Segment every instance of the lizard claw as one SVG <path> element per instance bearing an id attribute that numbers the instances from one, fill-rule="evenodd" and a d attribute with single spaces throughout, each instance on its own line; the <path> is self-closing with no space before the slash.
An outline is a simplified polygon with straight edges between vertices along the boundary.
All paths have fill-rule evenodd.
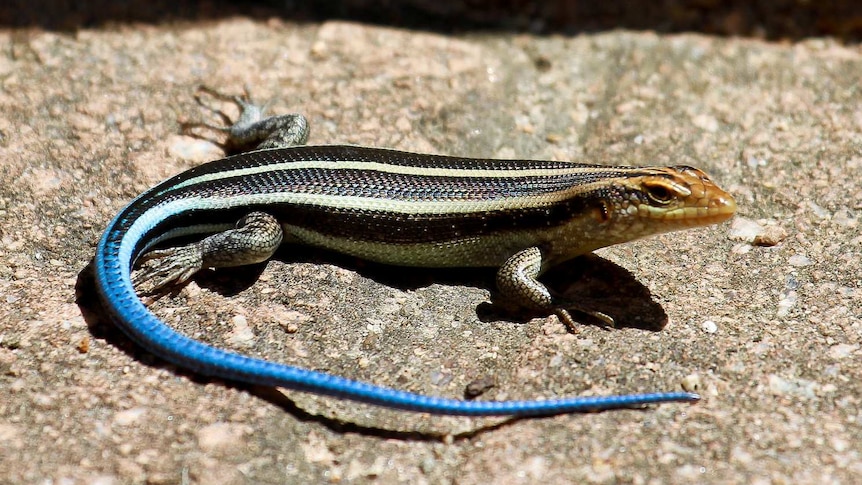
<path id="1" fill-rule="evenodd" d="M 568 328 L 571 333 L 579 333 L 579 325 L 572 316 L 572 312 L 587 319 L 592 323 L 604 329 L 609 330 L 615 328 L 616 324 L 614 318 L 607 314 L 599 311 L 587 310 L 572 306 L 567 306 L 564 308 L 557 308 L 554 312 L 564 325 Z"/>
<path id="2" fill-rule="evenodd" d="M 145 294 L 156 292 L 168 286 L 183 284 L 189 280 L 202 266 L 202 251 L 197 243 L 185 246 L 151 251 L 138 260 L 142 264 L 132 280 L 134 286 L 146 285 L 140 293 Z"/>

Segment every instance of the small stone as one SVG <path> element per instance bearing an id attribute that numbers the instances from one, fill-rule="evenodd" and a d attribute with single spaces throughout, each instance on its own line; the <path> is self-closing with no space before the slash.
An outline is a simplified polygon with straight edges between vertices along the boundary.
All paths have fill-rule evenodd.
<path id="1" fill-rule="evenodd" d="M 739 243 L 734 245 L 731 249 L 731 253 L 739 255 L 746 254 L 751 251 L 752 247 L 750 244 L 744 243 Z"/>
<path id="2" fill-rule="evenodd" d="M 558 367 L 562 364 L 563 360 L 563 355 L 561 354 L 555 354 L 551 359 L 548 364 L 550 368 Z"/>
<path id="3" fill-rule="evenodd" d="M 786 394 L 792 390 L 792 386 L 784 379 L 779 376 L 773 374 L 768 377 L 769 388 L 773 395 L 779 395 Z"/>
<path id="4" fill-rule="evenodd" d="M 714 321 L 708 320 L 704 321 L 702 325 L 702 329 L 707 333 L 712 334 L 716 333 L 718 328 L 716 323 Z"/>
<path id="5" fill-rule="evenodd" d="M 556 144 L 561 142 L 563 140 L 563 136 L 559 134 L 555 133 L 550 133 L 546 135 L 546 140 L 547 142 Z"/>
<path id="6" fill-rule="evenodd" d="M 834 450 L 839 453 L 842 453 L 848 449 L 851 445 L 847 441 L 836 436 L 831 439 L 831 444 Z"/>
<path id="7" fill-rule="evenodd" d="M 783 297 L 778 303 L 778 307 L 776 315 L 779 317 L 783 317 L 787 316 L 792 308 L 796 304 L 798 296 L 796 291 L 791 290 L 785 293 Z"/>
<path id="8" fill-rule="evenodd" d="M 832 216 L 829 211 L 824 208 L 816 203 L 808 199 L 807 204 L 808 206 L 814 214 L 817 217 L 821 219 L 826 219 Z"/>
<path id="9" fill-rule="evenodd" d="M 140 420 L 146 413 L 146 408 L 138 407 L 118 412 L 115 414 L 113 420 L 114 424 L 122 426 L 128 426 L 133 424 Z"/>
<path id="10" fill-rule="evenodd" d="M 805 398 L 812 399 L 816 397 L 816 393 L 818 386 L 815 382 L 799 378 L 791 379 L 786 379 L 772 373 L 768 378 L 768 384 L 771 393 L 775 395 L 793 395 Z"/>
<path id="11" fill-rule="evenodd" d="M 716 132 L 719 128 L 719 121 L 715 117 L 705 114 L 700 114 L 695 116 L 692 120 L 692 124 L 701 129 L 708 132 L 712 133 Z"/>
<path id="12" fill-rule="evenodd" d="M 754 459 L 753 457 L 743 446 L 737 445 L 731 450 L 730 459 L 731 463 L 739 463 L 745 465 L 752 463 Z"/>
<path id="13" fill-rule="evenodd" d="M 746 160 L 746 163 L 751 170 L 754 170 L 767 164 L 767 162 L 764 158 L 760 158 L 753 155 L 749 155 Z"/>
<path id="14" fill-rule="evenodd" d="M 205 452 L 211 452 L 216 450 L 236 452 L 245 449 L 245 435 L 249 434 L 250 430 L 247 426 L 223 422 L 217 422 L 206 426 L 197 431 L 196 435 L 199 447 Z"/>
<path id="15" fill-rule="evenodd" d="M 232 318 L 231 322 L 233 326 L 233 330 L 229 334 L 227 339 L 232 345 L 249 346 L 254 339 L 255 336 L 251 328 L 249 327 L 247 318 L 242 315 L 237 315 Z"/>
<path id="16" fill-rule="evenodd" d="M 802 254 L 796 254 L 789 257 L 788 260 L 788 264 L 795 267 L 804 267 L 813 264 L 813 261 L 806 256 Z"/>
<path id="17" fill-rule="evenodd" d="M 859 349 L 859 345 L 845 344 L 835 344 L 829 349 L 828 354 L 830 358 L 835 359 L 841 359 L 849 357 Z"/>
<path id="18" fill-rule="evenodd" d="M 776 245 L 782 241 L 787 237 L 787 232 L 780 226 L 773 222 L 764 224 L 741 216 L 738 216 L 732 221 L 729 234 L 730 240 L 742 241 L 753 245 L 770 247 Z"/>
<path id="19" fill-rule="evenodd" d="M 436 468 L 437 462 L 434 458 L 430 457 L 425 457 L 420 463 L 420 468 L 423 473 L 427 475 L 434 471 Z"/>
<path id="20" fill-rule="evenodd" d="M 464 395 L 466 399 L 472 399 L 484 393 L 496 385 L 494 378 L 490 376 L 484 376 L 470 382 L 465 388 Z"/>
<path id="21" fill-rule="evenodd" d="M 731 240 L 741 241 L 751 243 L 755 240 L 756 237 L 764 231 L 764 227 L 755 221 L 741 216 L 736 216 L 733 220 L 730 227 L 729 236 Z"/>
<path id="22" fill-rule="evenodd" d="M 431 374 L 431 383 L 436 386 L 446 386 L 452 381 L 453 377 L 451 373 L 440 371 L 433 371 Z"/>
<path id="23" fill-rule="evenodd" d="M 285 332 L 292 334 L 298 332 L 300 325 L 308 322 L 312 320 L 312 316 L 298 311 L 281 308 L 273 311 L 273 319 L 283 328 Z"/>
<path id="24" fill-rule="evenodd" d="M 787 236 L 787 231 L 781 227 L 776 225 L 771 225 L 765 227 L 761 233 L 755 236 L 753 243 L 754 245 L 766 247 L 771 247 L 776 245 L 783 241 Z"/>
<path id="25" fill-rule="evenodd" d="M 683 378 L 681 382 L 681 386 L 685 391 L 690 392 L 696 392 L 700 390 L 702 386 L 700 376 L 697 374 L 691 374 Z"/>
<path id="26" fill-rule="evenodd" d="M 168 150 L 171 156 L 174 158 L 201 163 L 212 160 L 221 156 L 221 149 L 215 144 L 209 141 L 202 140 L 184 136 L 175 135 L 170 137 L 168 141 Z"/>
<path id="27" fill-rule="evenodd" d="M 77 346 L 77 350 L 81 353 L 88 353 L 90 348 L 90 341 L 89 337 L 85 336 L 79 342 Z"/>
<path id="28" fill-rule="evenodd" d="M 855 228 L 858 224 L 858 218 L 854 217 L 850 211 L 846 209 L 841 209 L 834 214 L 832 221 L 837 224 L 849 228 Z"/>

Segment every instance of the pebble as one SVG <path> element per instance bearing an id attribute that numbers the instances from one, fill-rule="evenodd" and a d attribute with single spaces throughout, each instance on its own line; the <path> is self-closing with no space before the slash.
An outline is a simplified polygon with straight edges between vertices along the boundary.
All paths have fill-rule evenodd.
<path id="1" fill-rule="evenodd" d="M 252 330 L 248 324 L 248 321 L 246 317 L 242 315 L 236 315 L 231 320 L 234 329 L 229 334 L 227 340 L 232 344 L 237 345 L 248 346 L 254 340 L 255 336 Z"/>
<path id="2" fill-rule="evenodd" d="M 430 376 L 431 383 L 436 386 L 446 386 L 454 379 L 451 373 L 440 371 L 433 371 Z"/>
<path id="3" fill-rule="evenodd" d="M 796 291 L 790 291 L 786 292 L 782 298 L 778 303 L 778 307 L 776 315 L 779 317 L 784 317 L 788 315 L 790 311 L 795 305 L 797 301 L 798 296 Z"/>
<path id="4" fill-rule="evenodd" d="M 484 393 L 496 385 L 494 378 L 489 376 L 483 376 L 467 384 L 464 394 L 467 399 L 472 399 Z"/>
<path id="5" fill-rule="evenodd" d="M 700 390 L 702 386 L 701 380 L 699 374 L 691 374 L 685 377 L 684 377 L 681 383 L 681 387 L 688 392 L 696 392 Z"/>
<path id="6" fill-rule="evenodd" d="M 859 345 L 847 344 L 835 344 L 829 349 L 828 354 L 830 358 L 835 359 L 840 359 L 844 358 L 849 357 L 854 353 L 860 349 Z"/>
<path id="7" fill-rule="evenodd" d="M 775 246 L 787 238 L 787 231 L 780 226 L 774 223 L 768 223 L 765 225 L 757 221 L 743 217 L 737 215 L 731 224 L 729 235 L 731 240 L 742 241 L 754 245 L 768 247 Z"/>
<path id="8" fill-rule="evenodd" d="M 746 218 L 737 215 L 732 221 L 729 232 L 729 237 L 733 240 L 742 241 L 752 243 L 757 235 L 763 232 L 763 227 L 754 220 Z"/>
<path id="9" fill-rule="evenodd" d="M 780 226 L 776 225 L 770 225 L 765 227 L 761 233 L 755 236 L 753 243 L 755 246 L 771 247 L 776 245 L 783 241 L 787 236 L 787 231 Z"/>
<path id="10" fill-rule="evenodd" d="M 122 426 L 128 426 L 137 422 L 146 414 L 146 408 L 138 407 L 118 412 L 114 415 L 113 422 L 114 424 Z"/>
<path id="11" fill-rule="evenodd" d="M 707 333 L 712 334 L 716 333 L 718 328 L 716 323 L 714 321 L 708 320 L 704 321 L 702 325 L 702 329 Z"/>
<path id="12" fill-rule="evenodd" d="M 788 258 L 788 264 L 795 267 L 804 267 L 813 264 L 813 261 L 803 254 L 794 254 Z"/>
<path id="13" fill-rule="evenodd" d="M 771 373 L 768 378 L 769 388 L 772 394 L 777 395 L 792 395 L 812 399 L 816 397 L 816 390 L 818 386 L 815 382 L 797 378 L 795 379 L 787 379 Z"/>
<path id="14" fill-rule="evenodd" d="M 245 436 L 250 432 L 249 427 L 242 425 L 223 422 L 217 422 L 199 429 L 196 434 L 198 444 L 201 450 L 205 452 L 211 452 L 217 450 L 225 452 L 234 452 L 238 453 L 245 448 Z"/>

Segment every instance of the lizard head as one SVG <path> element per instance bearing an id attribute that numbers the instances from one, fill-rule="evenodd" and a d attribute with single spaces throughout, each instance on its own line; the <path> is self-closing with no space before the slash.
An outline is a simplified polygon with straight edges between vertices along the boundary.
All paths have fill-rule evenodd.
<path id="1" fill-rule="evenodd" d="M 674 229 L 709 225 L 722 222 L 733 216 L 736 210 L 736 203 L 733 197 L 719 187 L 701 170 L 687 166 L 677 166 L 648 169 L 641 175 L 627 178 L 622 184 L 629 197 L 630 204 L 625 209 L 630 213 L 636 212 L 639 217 L 661 221 Z"/>
<path id="2" fill-rule="evenodd" d="M 636 169 L 610 184 L 608 188 L 610 193 L 602 199 L 605 204 L 603 217 L 621 230 L 625 230 L 630 239 L 666 232 L 720 223 L 732 217 L 736 210 L 736 203 L 733 197 L 714 183 L 703 171 L 689 166 L 651 167 Z"/>
<path id="3" fill-rule="evenodd" d="M 622 169 L 618 167 L 592 167 L 592 173 L 597 179 L 573 188 L 574 195 L 563 205 L 557 220 L 565 221 L 545 236 L 549 266 L 599 248 L 668 232 L 720 223 L 732 217 L 736 210 L 736 203 L 733 197 L 719 187 L 702 171 L 688 166 L 669 167 L 635 167 Z"/>

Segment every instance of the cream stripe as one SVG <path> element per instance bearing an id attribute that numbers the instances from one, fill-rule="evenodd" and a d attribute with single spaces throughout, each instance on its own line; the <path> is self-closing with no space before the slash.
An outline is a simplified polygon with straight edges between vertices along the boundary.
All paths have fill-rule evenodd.
<path id="1" fill-rule="evenodd" d="M 257 194 L 246 194 L 208 198 L 191 196 L 183 200 L 195 207 L 206 208 L 228 208 L 254 204 L 260 205 L 284 203 L 288 204 L 321 206 L 335 208 L 407 214 L 465 214 L 490 211 L 545 207 L 583 192 L 587 192 L 604 185 L 600 183 L 574 186 L 565 190 L 535 195 L 482 200 L 470 199 L 435 200 L 400 200 L 389 198 L 382 198 L 351 196 L 337 196 L 313 193 L 280 192 Z M 167 212 L 177 213 L 187 209 L 171 209 Z M 162 211 L 174 204 L 170 203 L 165 206 L 160 206 Z"/>
<path id="2" fill-rule="evenodd" d="M 309 169 L 344 170 L 371 170 L 387 173 L 424 176 L 490 178 L 512 178 L 571 175 L 587 172 L 592 174 L 597 173 L 611 173 L 620 171 L 621 167 L 596 168 L 592 167 L 574 166 L 570 168 L 564 168 L 497 170 L 489 169 L 453 169 L 429 167 L 403 166 L 383 163 L 351 160 L 330 161 L 312 160 L 310 161 L 292 161 L 224 171 L 206 174 L 191 178 L 169 188 L 171 190 L 231 177 L 239 177 L 269 172 Z"/>

